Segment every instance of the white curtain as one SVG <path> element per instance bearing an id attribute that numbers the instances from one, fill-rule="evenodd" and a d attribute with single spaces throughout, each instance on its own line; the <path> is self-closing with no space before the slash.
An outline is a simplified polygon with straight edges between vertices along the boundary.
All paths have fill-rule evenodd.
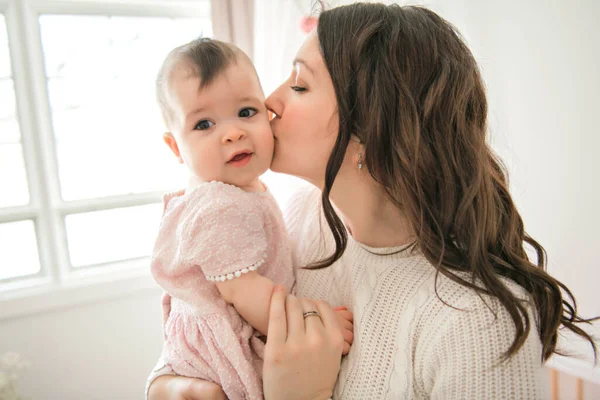
<path id="1" fill-rule="evenodd" d="M 311 0 L 255 0 L 254 62 L 266 95 L 270 93 L 284 81 L 291 72 L 293 58 L 307 35 L 300 28 L 301 17 L 310 11 Z"/>
<path id="2" fill-rule="evenodd" d="M 250 58 L 254 58 L 254 6 L 255 0 L 211 0 L 211 9 L 214 38 L 220 40 L 233 43 L 245 52 Z"/>

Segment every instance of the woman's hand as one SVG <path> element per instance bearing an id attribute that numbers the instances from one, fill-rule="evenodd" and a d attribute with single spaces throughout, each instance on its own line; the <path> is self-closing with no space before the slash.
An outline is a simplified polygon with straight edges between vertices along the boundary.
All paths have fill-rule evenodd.
<path id="1" fill-rule="evenodd" d="M 148 392 L 148 400 L 227 400 L 227 398 L 219 385 L 212 382 L 202 380 L 194 378 L 172 375 L 163 375 L 154 380 L 151 385 Z"/>
<path id="2" fill-rule="evenodd" d="M 267 340 L 263 370 L 263 383 L 265 399 L 300 400 L 324 400 L 331 396 L 339 372 L 344 341 L 335 313 L 326 302 L 306 299 L 299 299 L 292 295 L 286 296 L 284 287 L 278 286 L 272 296 Z M 317 311 L 319 316 L 312 315 L 304 318 L 303 313 L 308 311 Z"/>

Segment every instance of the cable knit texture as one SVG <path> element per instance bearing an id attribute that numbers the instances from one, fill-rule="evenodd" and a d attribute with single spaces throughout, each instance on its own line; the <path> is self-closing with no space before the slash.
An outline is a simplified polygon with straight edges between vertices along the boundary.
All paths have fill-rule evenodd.
<path id="1" fill-rule="evenodd" d="M 324 299 L 334 306 L 347 306 L 354 314 L 354 342 L 348 355 L 343 358 L 340 372 L 334 392 L 334 399 L 548 399 L 546 376 L 541 363 L 541 345 L 535 325 L 521 350 L 507 362 L 501 363 L 501 355 L 508 350 L 514 336 L 515 328 L 511 318 L 498 301 L 486 296 L 480 297 L 473 291 L 439 274 L 436 285 L 436 270 L 418 250 L 397 248 L 383 249 L 370 248 L 355 241 L 349 236 L 348 246 L 342 257 L 329 268 L 314 271 L 297 269 L 297 296 Z M 335 246 L 320 207 L 320 190 L 306 189 L 291 200 L 286 212 L 286 222 L 294 250 L 294 265 L 300 266 L 309 264 L 331 254 Z M 520 298 L 527 302 L 528 297 L 525 291 L 514 283 L 504 282 Z M 454 307 L 446 306 L 439 298 Z"/>
<path id="2" fill-rule="evenodd" d="M 513 340 L 515 329 L 510 316 L 497 301 L 486 296 L 479 297 L 474 291 L 456 283 L 440 274 L 436 280 L 436 270 L 418 250 L 397 248 L 383 249 L 365 246 L 349 238 L 347 249 L 341 258 L 330 267 L 319 270 L 296 269 L 296 291 L 299 296 L 326 300 L 333 306 L 347 306 L 354 314 L 354 342 L 348 355 L 343 358 L 333 398 L 346 400 L 357 399 L 549 399 L 547 378 L 541 363 L 541 345 L 534 322 L 532 331 L 521 350 L 507 362 L 501 363 L 501 357 Z M 321 209 L 320 191 L 312 187 L 300 191 L 291 199 L 285 212 L 286 223 L 292 244 L 294 266 L 304 266 L 331 254 L 335 246 Z M 159 359 L 158 368 L 149 376 L 149 381 L 170 372 Z M 528 302 L 528 295 L 514 283 L 504 282 L 519 297 Z"/>
<path id="3" fill-rule="evenodd" d="M 187 193 L 180 192 L 165 196 L 165 210 L 152 256 L 151 269 L 155 279 L 172 297 L 172 309 L 165 326 L 166 338 L 163 353 L 163 360 L 176 374 L 210 380 L 221 385 L 230 400 L 262 398 L 262 364 L 264 345 L 257 332 L 222 298 L 214 282 L 230 279 L 238 279 L 241 275 L 257 269 L 264 276 L 291 289 L 294 280 L 291 262 L 291 252 L 281 213 L 271 193 L 248 193 L 234 186 L 216 182 L 203 184 Z"/>

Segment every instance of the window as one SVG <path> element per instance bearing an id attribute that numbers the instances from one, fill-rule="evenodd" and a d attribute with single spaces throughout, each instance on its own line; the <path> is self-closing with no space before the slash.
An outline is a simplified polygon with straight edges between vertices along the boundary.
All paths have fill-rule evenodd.
<path id="1" fill-rule="evenodd" d="M 0 185 L 2 192 L 0 199 L 0 211 L 27 205 L 30 201 L 23 152 L 20 129 L 17 117 L 16 101 L 5 15 L 0 13 L 0 172 Z M 18 221 L 10 221 L 12 216 L 7 213 L 0 213 L 5 220 L 0 226 L 0 280 L 11 278 L 35 275 L 40 271 L 40 266 L 34 222 L 30 219 L 25 219 Z"/>
<path id="2" fill-rule="evenodd" d="M 178 167 L 162 142 L 163 124 L 155 102 L 154 80 L 161 62 L 172 48 L 200 36 L 211 36 L 210 1 L 168 2 L 125 0 L 121 2 L 73 1 L 44 2 L 29 0 L 0 1 L 0 296 L 23 286 L 35 288 L 60 286 L 76 277 L 135 269 L 135 260 L 146 267 L 162 209 L 161 199 L 164 192 L 184 185 L 183 169 Z"/>
<path id="3" fill-rule="evenodd" d="M 21 221 L 0 224 L 0 246 L 1 262 L 3 267 L 0 271 L 0 279 L 3 279 L 33 275 L 40 271 L 40 264 L 33 220 L 23 220 Z"/>
<path id="4" fill-rule="evenodd" d="M 0 184 L 3 194 L 0 198 L 0 207 L 21 206 L 29 203 L 29 197 L 21 141 L 21 136 L 16 114 L 16 105 L 14 87 L 6 26 L 4 15 L 0 14 L 0 171 L 11 171 L 10 175 L 4 172 L 0 177 Z"/>
<path id="5" fill-rule="evenodd" d="M 173 186 L 172 177 L 178 173 L 162 141 L 162 121 L 155 102 L 153 81 L 164 57 L 173 47 L 202 35 L 210 35 L 209 20 L 136 17 L 62 15 L 42 15 L 39 19 L 49 98 L 57 156 L 62 198 L 66 201 L 132 193 L 140 193 L 163 190 Z"/>
<path id="6" fill-rule="evenodd" d="M 202 35 L 211 35 L 209 20 L 136 17 L 61 15 L 42 15 L 39 19 L 56 155 L 61 198 L 66 201 L 157 192 L 180 187 L 182 183 L 174 180 L 178 173 L 178 167 L 162 142 L 162 121 L 155 102 L 153 83 L 158 69 L 165 55 L 174 47 Z M 66 216 L 66 229 L 70 263 L 75 268 L 147 256 L 152 246 L 153 234 L 162 208 L 158 204 Z"/>

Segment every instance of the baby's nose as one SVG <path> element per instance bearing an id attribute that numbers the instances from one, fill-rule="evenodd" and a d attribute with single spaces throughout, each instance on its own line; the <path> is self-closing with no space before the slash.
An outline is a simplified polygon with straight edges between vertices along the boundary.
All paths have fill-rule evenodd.
<path id="1" fill-rule="evenodd" d="M 235 127 L 231 127 L 224 136 L 224 139 L 223 137 L 225 143 L 238 141 L 246 137 L 247 133 L 243 130 Z"/>

